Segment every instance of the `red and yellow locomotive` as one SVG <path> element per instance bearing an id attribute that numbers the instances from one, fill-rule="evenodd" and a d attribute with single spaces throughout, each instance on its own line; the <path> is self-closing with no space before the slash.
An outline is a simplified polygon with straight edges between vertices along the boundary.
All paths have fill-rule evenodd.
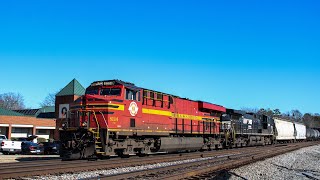
<path id="1" fill-rule="evenodd" d="M 62 142 L 62 155 L 68 159 L 74 159 L 94 157 L 106 157 L 114 155 L 127 156 L 133 154 L 138 154 L 143 155 L 158 152 L 168 152 L 202 150 L 218 148 L 222 148 L 225 141 L 225 132 L 221 132 L 220 124 L 220 116 L 227 111 L 223 106 L 213 104 L 201 101 L 195 101 L 160 92 L 138 87 L 131 83 L 125 82 L 118 80 L 94 81 L 86 90 L 86 94 L 81 97 L 71 105 L 68 117 L 64 122 L 64 126 L 62 131 L 60 131 L 60 138 Z"/>

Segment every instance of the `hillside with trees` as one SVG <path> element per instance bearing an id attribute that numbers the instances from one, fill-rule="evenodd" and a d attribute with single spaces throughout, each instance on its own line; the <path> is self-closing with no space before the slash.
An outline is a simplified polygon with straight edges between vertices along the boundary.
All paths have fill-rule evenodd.
<path id="1" fill-rule="evenodd" d="M 304 123 L 308 128 L 320 128 L 320 114 L 316 113 L 304 113 L 306 114 L 301 113 L 298 109 L 296 109 L 283 113 L 279 110 L 281 109 L 275 109 L 265 108 L 267 109 L 262 108 L 258 109 L 259 108 L 243 108 L 241 109 L 247 112 L 259 113 L 273 117 L 279 117 L 285 119 L 291 120 L 292 121 Z"/>

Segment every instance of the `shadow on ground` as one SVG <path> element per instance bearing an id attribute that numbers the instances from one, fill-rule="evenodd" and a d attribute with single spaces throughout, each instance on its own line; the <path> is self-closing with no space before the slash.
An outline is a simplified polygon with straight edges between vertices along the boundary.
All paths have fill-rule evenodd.
<path id="1" fill-rule="evenodd" d="M 21 162 L 28 161 L 46 160 L 50 160 L 61 159 L 61 158 L 57 156 L 58 157 L 43 157 L 37 156 L 33 157 L 29 156 L 31 157 L 19 157 L 14 160 Z"/>
<path id="2" fill-rule="evenodd" d="M 246 180 L 247 180 L 247 179 L 243 177 L 231 172 L 227 170 L 223 170 L 219 172 L 218 172 L 216 176 L 211 179 L 214 180 L 226 180 L 230 179 L 231 176 L 235 176 L 237 179 Z"/>

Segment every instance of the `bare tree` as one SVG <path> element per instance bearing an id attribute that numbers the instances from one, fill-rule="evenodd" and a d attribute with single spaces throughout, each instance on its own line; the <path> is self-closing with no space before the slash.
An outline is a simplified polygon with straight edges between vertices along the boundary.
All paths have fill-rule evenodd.
<path id="1" fill-rule="evenodd" d="M 55 97 L 56 93 L 49 93 L 46 97 L 43 102 L 40 103 L 40 106 L 43 107 L 50 106 L 54 106 L 55 104 Z"/>
<path id="2" fill-rule="evenodd" d="M 314 115 L 315 124 L 315 128 L 320 128 L 320 117 L 318 113 L 316 113 L 315 117 Z"/>
<path id="3" fill-rule="evenodd" d="M 296 109 L 291 111 L 291 115 L 295 121 L 302 121 L 303 114 L 298 110 Z"/>
<path id="4" fill-rule="evenodd" d="M 24 103 L 24 99 L 22 95 L 18 93 L 14 93 L 10 92 L 8 93 L 0 94 L 0 107 L 6 109 L 11 110 L 24 109 L 25 107 Z"/>
<path id="5" fill-rule="evenodd" d="M 278 108 L 273 110 L 274 114 L 274 115 L 278 116 L 282 114 L 281 113 L 279 109 Z"/>
<path id="6" fill-rule="evenodd" d="M 314 128 L 315 126 L 314 115 L 313 117 L 311 113 L 305 113 L 303 116 L 303 123 L 309 128 Z"/>
<path id="7" fill-rule="evenodd" d="M 267 116 L 271 116 L 271 118 L 274 114 L 273 109 L 272 111 L 269 107 L 268 109 L 260 108 L 257 112 L 257 113 L 267 115 Z"/>

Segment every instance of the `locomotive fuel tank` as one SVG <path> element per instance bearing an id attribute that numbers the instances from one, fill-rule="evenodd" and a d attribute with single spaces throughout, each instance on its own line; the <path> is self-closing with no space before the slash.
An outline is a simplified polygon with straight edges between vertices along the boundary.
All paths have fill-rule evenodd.
<path id="1" fill-rule="evenodd" d="M 181 151 L 185 150 L 189 150 L 193 151 L 197 150 L 201 150 L 203 146 L 203 138 L 199 137 L 164 137 L 160 138 L 161 143 L 160 147 L 159 152 L 169 152 L 167 153 Z"/>

